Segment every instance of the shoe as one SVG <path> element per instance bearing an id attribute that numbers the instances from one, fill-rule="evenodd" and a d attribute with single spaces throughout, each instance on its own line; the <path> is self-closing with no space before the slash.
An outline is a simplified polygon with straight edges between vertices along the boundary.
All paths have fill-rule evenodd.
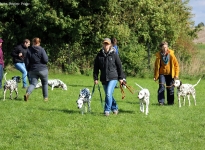
<path id="1" fill-rule="evenodd" d="M 29 95 L 27 92 L 24 96 L 24 101 L 28 101 Z"/>
<path id="2" fill-rule="evenodd" d="M 114 114 L 117 115 L 118 114 L 118 110 L 113 111 Z"/>
<path id="3" fill-rule="evenodd" d="M 105 112 L 105 116 L 109 116 L 109 113 L 107 112 Z"/>
<path id="4" fill-rule="evenodd" d="M 160 106 L 163 106 L 165 104 L 163 103 L 159 103 Z"/>
<path id="5" fill-rule="evenodd" d="M 44 101 L 48 101 L 48 98 L 44 98 Z"/>

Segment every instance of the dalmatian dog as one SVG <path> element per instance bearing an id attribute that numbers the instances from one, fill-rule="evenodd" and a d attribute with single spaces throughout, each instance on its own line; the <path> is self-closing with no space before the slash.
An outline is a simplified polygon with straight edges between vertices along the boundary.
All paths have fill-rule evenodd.
<path id="1" fill-rule="evenodd" d="M 80 90 L 80 92 L 78 100 L 76 101 L 78 109 L 80 109 L 82 116 L 86 111 L 87 113 L 86 102 L 87 104 L 89 113 L 91 110 L 91 94 L 88 88 L 83 88 L 85 89 Z"/>
<path id="2" fill-rule="evenodd" d="M 145 114 L 148 115 L 149 111 L 149 105 L 150 93 L 148 89 L 146 89 L 142 88 L 139 84 L 135 83 L 141 90 L 140 90 L 138 94 L 138 98 L 140 102 L 140 111 L 144 113 L 144 105 L 145 103 L 146 111 L 145 109 Z"/>
<path id="3" fill-rule="evenodd" d="M 178 79 L 175 80 L 173 85 L 175 86 L 173 87 L 177 87 L 177 93 L 178 97 L 179 107 L 181 107 L 181 104 L 180 97 L 183 97 L 184 103 L 184 107 L 185 105 L 185 99 L 187 95 L 187 97 L 189 102 L 189 106 L 191 105 L 190 102 L 190 96 L 191 94 L 194 100 L 194 104 L 196 105 L 196 99 L 195 86 L 197 86 L 201 79 L 202 78 L 200 78 L 197 83 L 193 85 L 191 84 L 182 84 L 182 82 Z"/>
<path id="4" fill-rule="evenodd" d="M 21 77 L 20 76 L 16 76 L 12 77 L 12 79 L 11 80 L 7 80 L 6 77 L 7 72 L 6 74 L 5 72 L 4 77 L 5 81 L 6 81 L 4 85 L 4 99 L 2 100 L 5 100 L 6 91 L 9 90 L 10 90 L 10 99 L 12 99 L 12 94 L 14 90 L 16 94 L 15 100 L 16 98 L 17 100 L 18 94 L 18 85 L 17 84 L 21 82 Z"/>
<path id="5" fill-rule="evenodd" d="M 63 90 L 67 90 L 67 85 L 62 81 L 58 79 L 50 79 L 49 81 L 48 79 L 48 84 L 52 89 L 53 90 L 55 88 L 62 88 Z M 41 82 L 37 83 L 37 84 L 35 88 L 37 88 L 42 87 L 42 83 Z"/>

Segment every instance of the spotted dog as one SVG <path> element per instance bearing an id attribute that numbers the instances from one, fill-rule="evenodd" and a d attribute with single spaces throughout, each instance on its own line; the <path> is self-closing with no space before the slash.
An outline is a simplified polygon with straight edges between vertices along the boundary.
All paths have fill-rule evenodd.
<path id="1" fill-rule="evenodd" d="M 67 90 L 67 85 L 62 81 L 58 79 L 50 79 L 49 81 L 48 79 L 48 84 L 52 89 L 53 90 L 55 88 L 62 88 L 63 90 Z M 37 83 L 37 84 L 35 88 L 37 88 L 42 87 L 42 83 L 41 82 Z"/>
<path id="2" fill-rule="evenodd" d="M 179 107 L 181 107 L 181 103 L 180 98 L 182 95 L 184 102 L 184 107 L 185 105 L 185 99 L 186 95 L 188 97 L 189 105 L 189 106 L 191 105 L 190 102 L 190 96 L 191 94 L 194 100 L 194 104 L 196 105 L 196 99 L 195 86 L 197 86 L 201 79 L 202 78 L 200 78 L 197 83 L 193 85 L 191 84 L 181 84 L 183 83 L 179 80 L 177 78 L 174 82 L 174 87 L 177 87 L 177 93 L 178 97 Z"/>
<path id="3" fill-rule="evenodd" d="M 141 89 L 138 94 L 138 98 L 140 101 L 140 111 L 144 113 L 144 103 L 146 107 L 146 109 L 145 114 L 148 115 L 149 111 L 149 103 L 150 99 L 149 101 L 150 97 L 150 93 L 148 89 L 145 89 L 141 87 L 141 86 L 136 83 L 135 84 Z"/>
<path id="4" fill-rule="evenodd" d="M 6 81 L 4 85 L 4 99 L 2 100 L 5 100 L 6 91 L 9 90 L 10 90 L 10 99 L 12 99 L 12 94 L 14 90 L 16 94 L 15 100 L 16 98 L 17 100 L 18 94 L 18 85 L 16 84 L 21 82 L 21 77 L 17 76 L 12 77 L 12 79 L 11 80 L 7 80 L 6 77 L 7 72 L 6 74 L 5 72 L 4 77 L 5 81 Z"/>
<path id="5" fill-rule="evenodd" d="M 88 88 L 83 88 L 85 89 L 80 90 L 80 92 L 78 100 L 76 101 L 78 109 L 82 110 L 81 111 L 81 114 L 85 114 L 83 113 L 87 112 L 87 110 L 85 105 L 87 102 L 88 108 L 89 113 L 91 110 L 91 94 Z"/>

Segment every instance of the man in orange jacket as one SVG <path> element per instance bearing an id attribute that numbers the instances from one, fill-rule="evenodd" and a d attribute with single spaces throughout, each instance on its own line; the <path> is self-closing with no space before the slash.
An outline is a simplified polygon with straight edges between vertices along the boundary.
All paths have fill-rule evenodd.
<path id="1" fill-rule="evenodd" d="M 174 103 L 174 88 L 173 83 L 175 78 L 178 78 L 179 74 L 179 67 L 177 59 L 174 54 L 174 51 L 168 48 L 168 44 L 167 42 L 163 42 L 158 46 L 162 49 L 160 51 L 156 53 L 155 67 L 154 72 L 154 81 L 159 80 L 158 99 L 159 105 L 164 105 L 165 103 L 165 94 L 164 96 L 165 90 L 165 85 L 167 88 L 167 104 L 169 105 L 173 105 Z"/>

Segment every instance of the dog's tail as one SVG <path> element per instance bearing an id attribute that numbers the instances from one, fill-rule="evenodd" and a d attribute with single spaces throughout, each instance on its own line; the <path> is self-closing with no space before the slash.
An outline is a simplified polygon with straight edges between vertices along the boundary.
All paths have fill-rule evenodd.
<path id="1" fill-rule="evenodd" d="M 202 78 L 200 78 L 197 83 L 193 85 L 193 87 L 197 86 L 201 79 Z"/>
<path id="2" fill-rule="evenodd" d="M 139 84 L 135 83 L 139 88 L 143 89 Z"/>
<path id="3" fill-rule="evenodd" d="M 6 76 L 7 72 L 4 74 L 4 78 L 7 83 L 7 81 Z"/>

